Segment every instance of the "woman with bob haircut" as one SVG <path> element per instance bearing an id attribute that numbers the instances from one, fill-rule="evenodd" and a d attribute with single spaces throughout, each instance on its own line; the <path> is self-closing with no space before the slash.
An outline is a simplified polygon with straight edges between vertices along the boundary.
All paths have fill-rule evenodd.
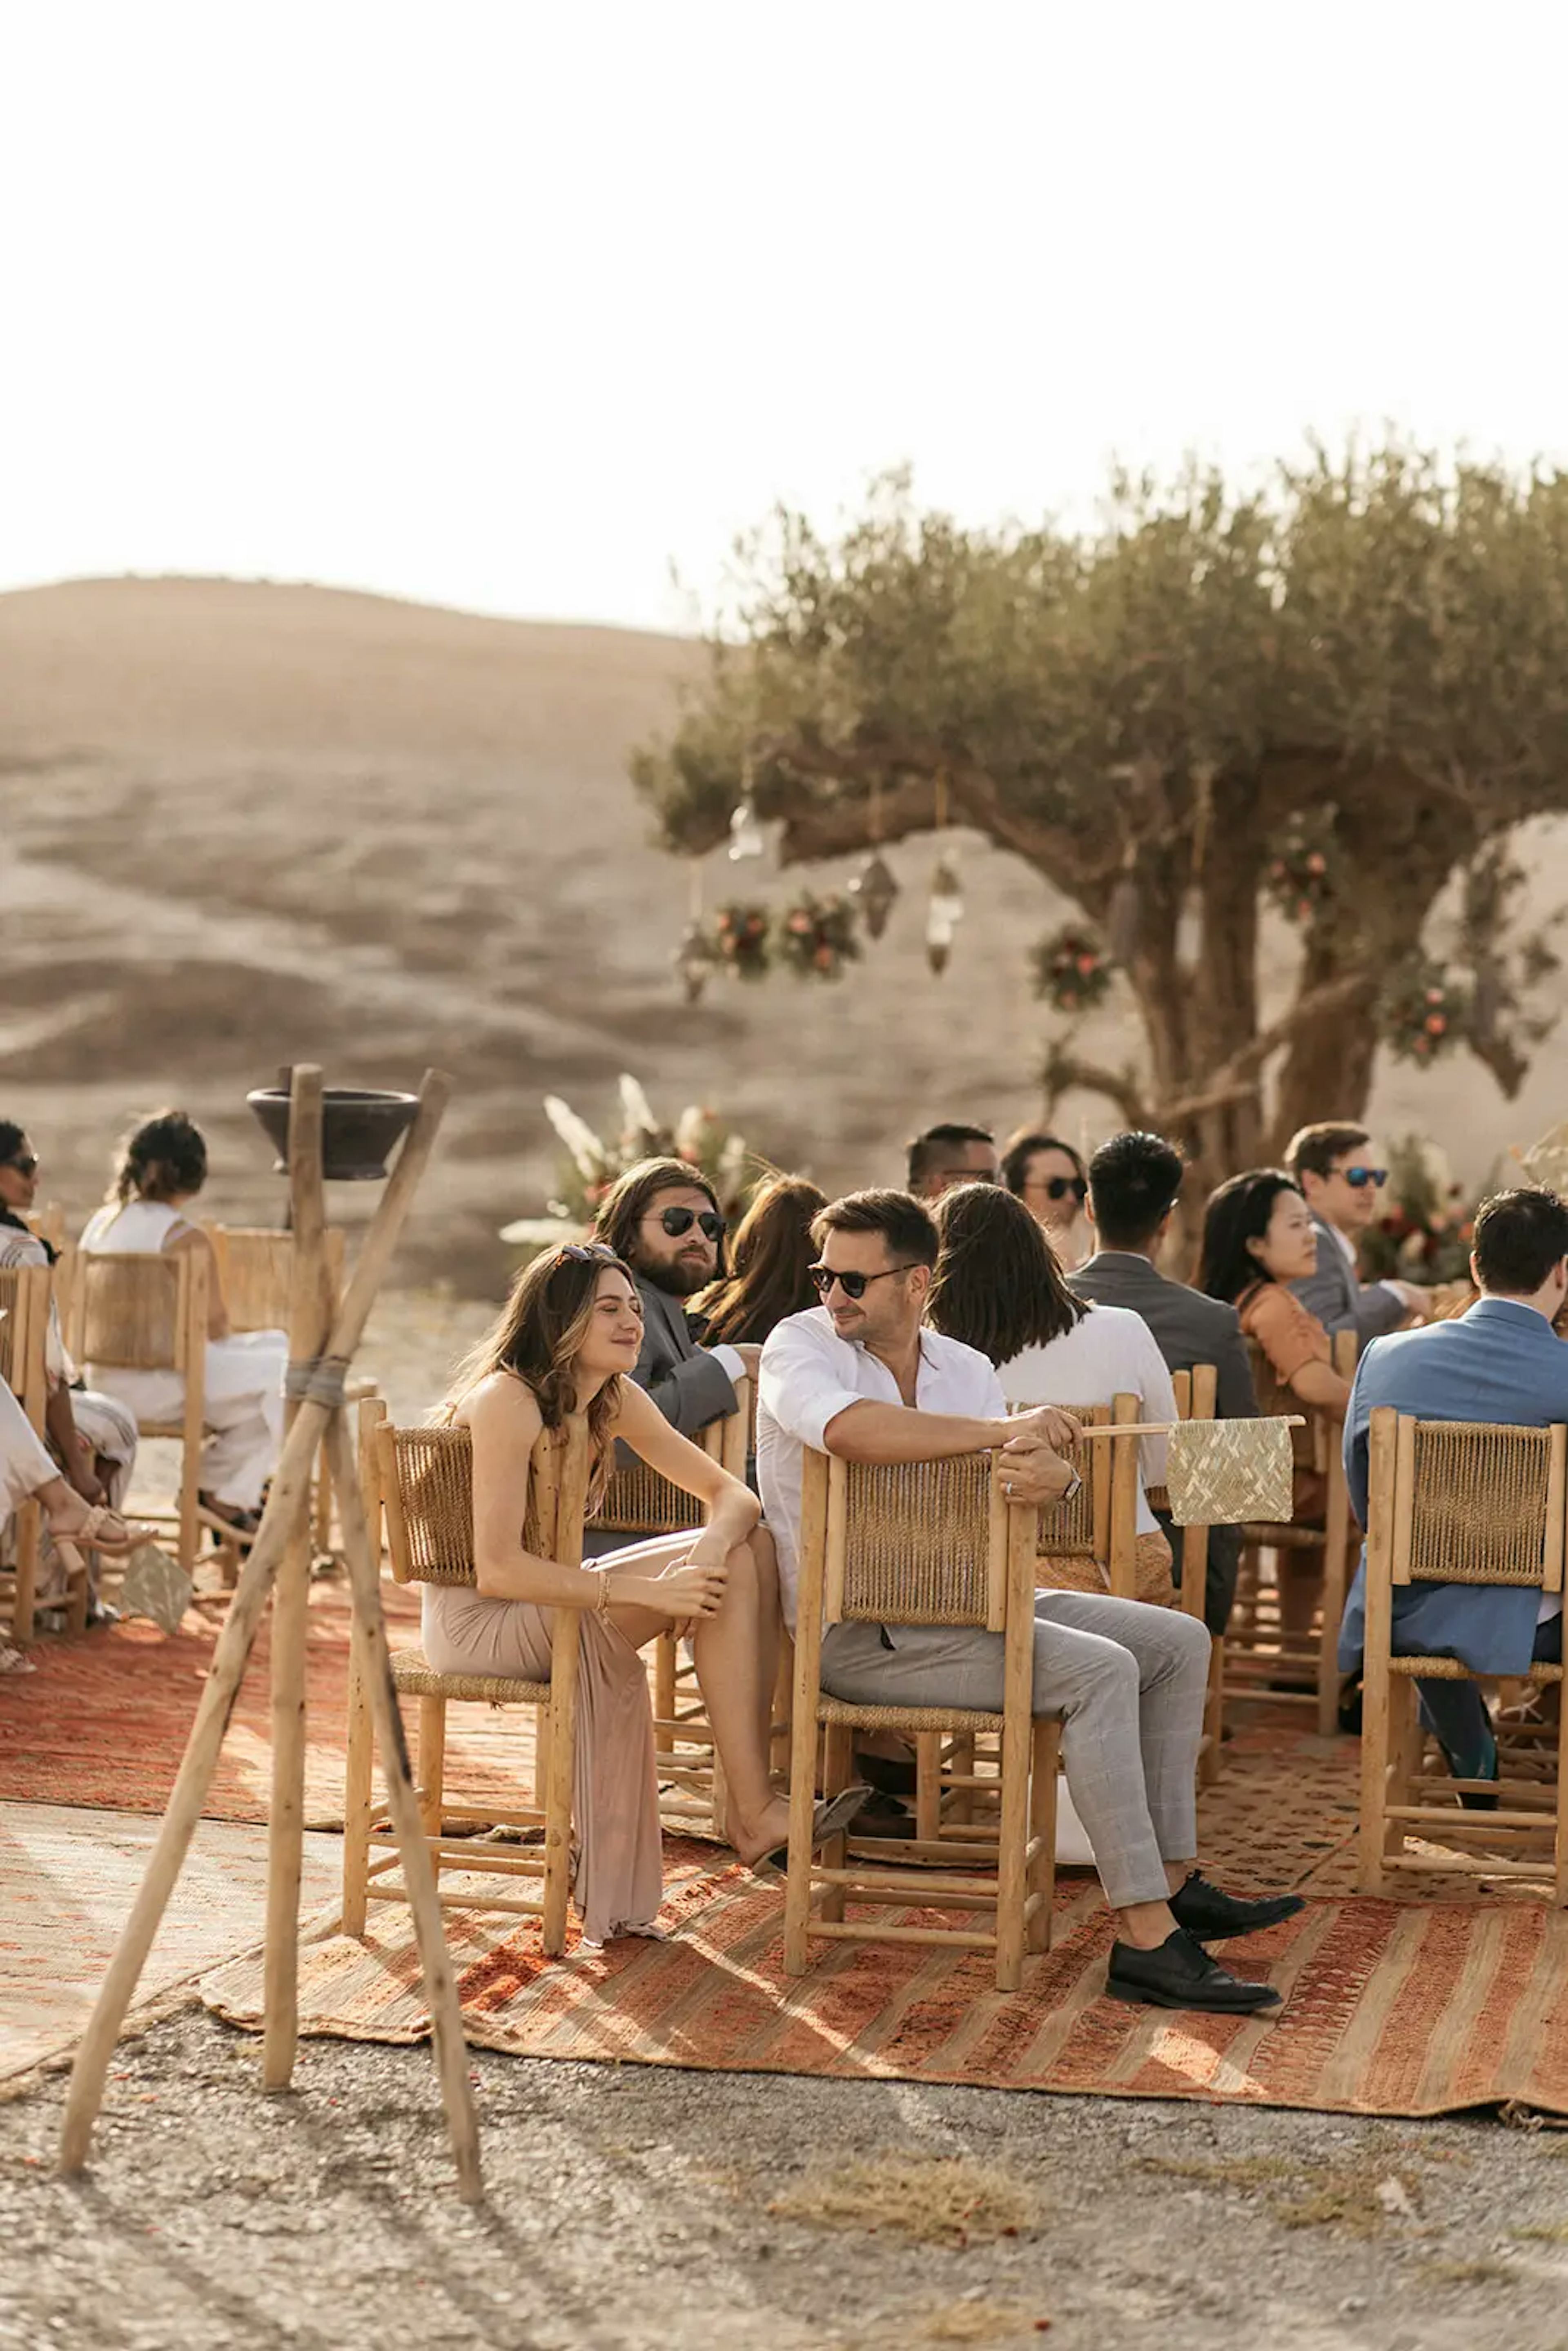
<path id="1" fill-rule="evenodd" d="M 730 1245 L 732 1271 L 691 1300 L 689 1312 L 703 1319 L 705 1344 L 762 1344 L 779 1322 L 797 1313 L 812 1310 L 820 1301 L 809 1271 L 817 1253 L 810 1235 L 813 1220 L 829 1203 L 818 1186 L 804 1177 L 773 1173 L 759 1185 L 737 1228 Z"/>
<path id="2" fill-rule="evenodd" d="M 1091 1406 L 1126 1392 L 1138 1395 L 1143 1419 L 1169 1424 L 1176 1417 L 1170 1373 L 1145 1322 L 1131 1310 L 1084 1301 L 1069 1290 L 1045 1231 L 1020 1197 L 997 1186 L 972 1185 L 947 1193 L 934 1207 L 941 1249 L 926 1314 L 936 1330 L 980 1350 L 996 1366 L 1009 1405 Z M 1170 1549 L 1147 1499 L 1147 1488 L 1165 1484 L 1166 1440 L 1162 1437 L 1141 1439 L 1136 1521 L 1137 1598 L 1169 1605 L 1174 1601 Z M 1100 1591 L 1103 1582 L 1091 1562 L 1064 1559 L 1051 1562 L 1042 1581 Z"/>
<path id="3" fill-rule="evenodd" d="M 604 1245 L 570 1244 L 546 1251 L 523 1270 L 493 1328 L 458 1371 L 441 1417 L 470 1431 L 476 1586 L 425 1585 L 423 1595 L 424 1654 L 434 1671 L 538 1679 L 549 1677 L 551 1610 L 572 1607 L 582 1613 L 573 1805 L 578 1853 L 574 1894 L 587 1942 L 596 1946 L 621 1933 L 656 1934 L 663 1884 L 652 1707 L 642 1648 L 673 1625 L 692 1634 L 696 1672 L 726 1780 L 730 1842 L 748 1867 L 777 1860 L 788 1845 L 789 1805 L 770 1786 L 768 1760 L 779 1614 L 776 1563 L 756 1496 L 675 1430 L 631 1377 L 643 1344 L 643 1305 L 630 1268 Z M 531 1453 L 542 1430 L 584 1419 L 592 1456 L 589 1511 L 604 1490 L 618 1441 L 708 1509 L 705 1528 L 635 1544 L 575 1568 L 539 1554 L 530 1489 Z M 841 1833 L 870 1792 L 859 1786 L 817 1808 L 814 1843 Z"/>

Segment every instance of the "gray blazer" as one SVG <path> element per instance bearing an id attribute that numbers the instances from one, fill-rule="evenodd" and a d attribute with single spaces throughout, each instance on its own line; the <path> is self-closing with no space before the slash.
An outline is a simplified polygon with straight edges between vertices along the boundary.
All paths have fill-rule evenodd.
<path id="1" fill-rule="evenodd" d="M 644 1321 L 643 1344 L 632 1375 L 665 1416 L 682 1434 L 692 1437 L 712 1422 L 736 1410 L 736 1391 L 721 1362 L 695 1341 L 681 1301 L 639 1276 L 637 1285 L 643 1302 Z"/>
<path id="2" fill-rule="evenodd" d="M 1083 1299 L 1134 1310 L 1148 1326 L 1170 1371 L 1188 1371 L 1199 1364 L 1213 1364 L 1218 1371 L 1216 1412 L 1222 1418 L 1256 1416 L 1257 1407 L 1249 1364 L 1235 1308 L 1162 1276 L 1149 1259 L 1133 1252 L 1102 1251 L 1068 1280 L 1068 1286 Z M 1235 1596 L 1240 1552 L 1240 1530 L 1216 1526 L 1209 1536 L 1204 1614 L 1210 1633 L 1223 1635 Z M 1160 1522 L 1172 1546 L 1179 1572 L 1181 1536 L 1163 1516 Z"/>
<path id="3" fill-rule="evenodd" d="M 1406 1319 L 1407 1310 L 1398 1297 L 1381 1283 L 1363 1284 L 1335 1232 L 1314 1213 L 1312 1221 L 1318 1241 L 1317 1271 L 1311 1277 L 1290 1284 L 1294 1294 L 1331 1334 L 1354 1328 L 1363 1348 L 1370 1339 L 1396 1332 Z"/>

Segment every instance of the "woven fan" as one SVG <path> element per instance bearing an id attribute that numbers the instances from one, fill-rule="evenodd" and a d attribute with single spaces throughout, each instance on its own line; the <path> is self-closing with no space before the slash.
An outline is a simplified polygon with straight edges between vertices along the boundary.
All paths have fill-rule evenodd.
<path id="1" fill-rule="evenodd" d="M 152 1541 L 143 1541 L 131 1552 L 124 1575 L 119 1602 L 122 1614 L 148 1617 L 170 1636 L 177 1633 L 193 1591 L 193 1582 L 173 1558 Z"/>
<path id="2" fill-rule="evenodd" d="M 1173 1521 L 1179 1525 L 1224 1525 L 1248 1522 L 1285 1523 L 1293 1514 L 1293 1456 L 1289 1419 L 1194 1420 L 1173 1426 L 1168 1439 L 1167 1486 Z"/>

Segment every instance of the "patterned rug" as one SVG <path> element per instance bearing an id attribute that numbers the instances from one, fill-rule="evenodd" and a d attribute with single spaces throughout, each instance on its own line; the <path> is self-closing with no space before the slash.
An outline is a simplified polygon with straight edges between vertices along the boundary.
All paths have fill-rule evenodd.
<path id="1" fill-rule="evenodd" d="M 469 2036 L 475 2044 L 531 2056 L 1223 2102 L 1411 2117 L 1509 2100 L 1568 2114 L 1568 1920 L 1536 1903 L 1402 1903 L 1313 1896 L 1300 1916 L 1235 1950 L 1284 1993 L 1283 2008 L 1261 2019 L 1213 2020 L 1125 2006 L 1103 1994 L 1109 1922 L 1096 1886 L 1082 1872 L 1061 1877 L 1053 1949 L 1029 1961 L 1020 1992 L 998 1996 L 984 1956 L 896 1946 L 819 1946 L 809 1974 L 795 1981 L 782 1974 L 782 1894 L 694 1844 L 666 1844 L 666 1944 L 625 1940 L 552 1964 L 539 1957 L 537 1932 L 462 1912 L 446 1914 Z M 375 1910 L 363 1945 L 337 1935 L 301 1954 L 302 2029 L 344 2038 L 411 2043 L 429 2028 L 407 1914 L 390 1906 Z M 230 2022 L 260 2024 L 260 1963 L 245 1959 L 204 1980 L 203 2000 Z M 947 1925 L 950 1914 L 909 1911 L 906 1919 Z"/>

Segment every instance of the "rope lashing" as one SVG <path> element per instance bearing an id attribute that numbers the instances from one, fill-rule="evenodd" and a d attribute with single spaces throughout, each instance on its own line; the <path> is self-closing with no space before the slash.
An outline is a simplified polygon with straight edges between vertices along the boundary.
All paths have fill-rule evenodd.
<path id="1" fill-rule="evenodd" d="M 349 1368 L 348 1359 L 325 1355 L 318 1358 L 289 1362 L 285 1375 L 285 1396 L 291 1401 L 320 1405 L 329 1410 L 341 1410 L 347 1403 L 346 1378 Z"/>

